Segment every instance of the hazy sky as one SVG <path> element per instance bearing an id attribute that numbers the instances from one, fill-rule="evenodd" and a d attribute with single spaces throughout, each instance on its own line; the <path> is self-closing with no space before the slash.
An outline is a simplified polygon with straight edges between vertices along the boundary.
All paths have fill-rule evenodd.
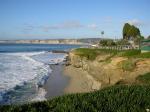
<path id="1" fill-rule="evenodd" d="M 0 0 L 0 39 L 39 39 L 62 38 L 74 38 L 97 37 L 101 37 L 101 31 L 105 31 L 104 37 L 117 38 L 122 38 L 122 28 L 125 22 L 128 22 L 135 25 L 140 28 L 142 35 L 146 36 L 150 35 L 150 14 L 149 10 L 150 6 L 150 0 Z"/>

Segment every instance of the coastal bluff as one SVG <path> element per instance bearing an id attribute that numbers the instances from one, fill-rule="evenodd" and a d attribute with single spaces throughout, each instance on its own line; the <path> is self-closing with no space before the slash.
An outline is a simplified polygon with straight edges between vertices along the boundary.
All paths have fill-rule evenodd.
<path id="1" fill-rule="evenodd" d="M 128 59 L 127 57 L 119 56 L 112 56 L 112 54 L 107 53 L 105 54 L 97 55 L 95 59 L 94 60 L 90 60 L 85 56 L 80 55 L 75 51 L 77 50 L 71 50 L 73 51 L 69 52 L 69 61 L 71 66 L 78 70 L 80 70 L 80 74 L 81 72 L 85 72 L 87 73 L 87 77 L 92 77 L 96 82 L 100 82 L 95 84 L 96 90 L 109 86 L 119 84 L 131 84 L 136 83 L 136 77 L 137 77 L 148 72 L 150 72 L 150 60 L 149 58 L 143 59 L 139 58 L 135 59 Z M 120 65 L 124 62 L 128 61 L 129 60 L 133 60 L 135 66 L 131 69 L 133 70 L 127 70 L 123 69 Z M 97 88 L 96 86 L 97 84 Z"/>

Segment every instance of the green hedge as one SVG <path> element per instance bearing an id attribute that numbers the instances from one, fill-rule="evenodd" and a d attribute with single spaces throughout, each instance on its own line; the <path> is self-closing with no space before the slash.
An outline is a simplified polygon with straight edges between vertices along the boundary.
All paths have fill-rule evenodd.
<path id="1" fill-rule="evenodd" d="M 99 112 L 97 111 L 102 112 L 146 112 L 146 109 L 150 109 L 150 87 L 148 86 L 125 86 L 118 85 L 120 86 L 115 86 L 103 89 L 103 90 L 98 91 L 90 93 L 78 94 L 67 95 L 60 97 L 56 98 L 52 100 L 41 102 L 39 102 L 28 104 L 17 106 L 0 106 L 0 112 Z"/>

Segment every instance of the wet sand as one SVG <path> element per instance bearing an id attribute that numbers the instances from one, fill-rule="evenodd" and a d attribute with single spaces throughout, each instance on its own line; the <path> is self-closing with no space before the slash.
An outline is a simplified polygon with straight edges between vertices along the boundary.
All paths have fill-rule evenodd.
<path id="1" fill-rule="evenodd" d="M 45 99 L 50 99 L 56 97 L 56 96 L 60 96 L 64 94 L 64 89 L 69 83 L 69 77 L 68 77 L 64 75 L 63 76 L 64 65 L 50 65 L 51 70 L 52 68 L 52 73 L 50 73 L 50 75 L 45 85 L 44 84 L 44 89 L 45 89 L 47 93 L 45 97 L 47 98 Z"/>

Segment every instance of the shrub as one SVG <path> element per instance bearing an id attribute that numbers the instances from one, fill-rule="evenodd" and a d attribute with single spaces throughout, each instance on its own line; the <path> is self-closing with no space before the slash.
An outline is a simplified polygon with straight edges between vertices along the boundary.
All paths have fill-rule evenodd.
<path id="1" fill-rule="evenodd" d="M 150 52 L 144 52 L 146 53 L 142 53 L 134 57 L 137 58 L 150 58 Z"/>
<path id="2" fill-rule="evenodd" d="M 98 54 L 97 54 L 96 50 L 92 49 L 84 48 L 78 48 L 80 49 L 76 49 L 75 52 L 76 54 L 82 57 L 85 57 L 90 60 L 94 60 Z"/>
<path id="3" fill-rule="evenodd" d="M 131 57 L 141 54 L 141 50 L 126 50 L 124 51 L 123 51 L 121 56 L 126 57 Z"/>
<path id="4" fill-rule="evenodd" d="M 113 55 L 117 54 L 118 51 L 117 50 L 103 49 L 97 49 L 83 48 L 78 48 L 77 50 L 76 48 L 74 52 L 76 52 L 74 53 L 82 57 L 85 57 L 90 60 L 94 60 L 98 55 L 108 54 L 112 54 Z"/>
<path id="5" fill-rule="evenodd" d="M 119 62 L 119 67 L 125 71 L 132 71 L 136 66 L 136 61 L 132 59 L 128 60 L 125 60 L 120 63 Z"/>
<path id="6" fill-rule="evenodd" d="M 138 76 L 136 79 L 144 84 L 150 84 L 150 72 L 147 73 L 143 75 Z"/>

